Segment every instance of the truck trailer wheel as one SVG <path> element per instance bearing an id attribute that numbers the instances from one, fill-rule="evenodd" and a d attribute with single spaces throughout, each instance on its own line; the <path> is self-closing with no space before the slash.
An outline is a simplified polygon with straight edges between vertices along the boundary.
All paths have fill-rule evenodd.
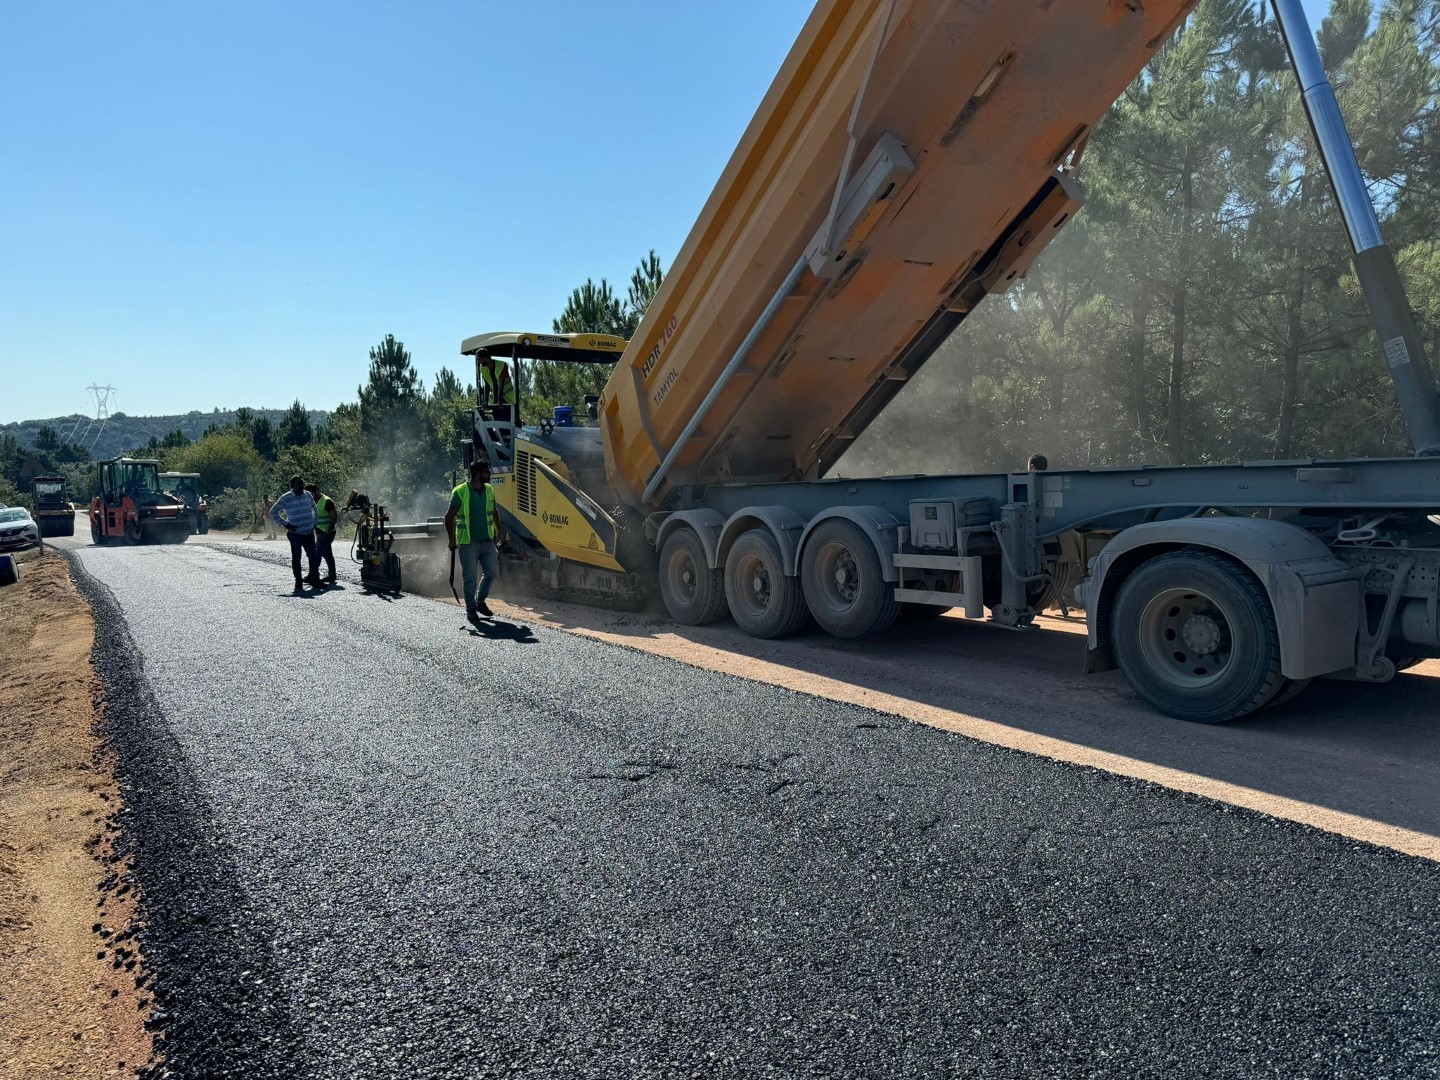
<path id="1" fill-rule="evenodd" d="M 804 595 L 797 578 L 785 575 L 783 557 L 773 536 L 766 529 L 752 529 L 742 534 L 735 542 L 727 556 L 724 577 L 725 593 L 731 615 L 737 625 L 749 635 L 767 639 L 782 637 L 794 633 L 808 620 L 809 614 Z"/>
<path id="2" fill-rule="evenodd" d="M 679 528 L 667 538 L 661 549 L 658 574 L 661 597 L 671 616 L 682 625 L 702 625 L 714 622 L 726 614 L 726 601 L 722 569 L 709 569 L 702 542 L 690 528 Z"/>
<path id="3" fill-rule="evenodd" d="M 1291 701 L 1305 691 L 1313 679 L 1307 679 L 1294 680 L 1286 679 L 1273 700 L 1269 702 L 1267 707 L 1279 707 Z"/>
<path id="4" fill-rule="evenodd" d="M 1280 652 L 1274 614 L 1262 586 L 1248 571 L 1218 556 L 1202 552 L 1178 552 L 1153 559 L 1136 570 L 1120 589 L 1111 625 L 1116 661 L 1135 691 L 1157 710 L 1179 719 L 1203 723 L 1217 723 L 1243 716 L 1272 702 L 1289 683 L 1280 673 Z"/>
<path id="5" fill-rule="evenodd" d="M 869 538 L 860 527 L 847 520 L 836 518 L 819 523 L 808 538 L 801 562 L 801 578 L 805 600 L 816 621 L 826 632 L 841 638 L 856 638 L 880 632 L 895 623 L 900 611 L 891 583 L 885 581 L 880 557 Z"/>
<path id="6" fill-rule="evenodd" d="M 938 605 L 915 602 L 901 602 L 899 606 L 900 610 L 899 619 L 903 622 L 922 622 L 938 618 L 948 613 L 952 608 Z"/>

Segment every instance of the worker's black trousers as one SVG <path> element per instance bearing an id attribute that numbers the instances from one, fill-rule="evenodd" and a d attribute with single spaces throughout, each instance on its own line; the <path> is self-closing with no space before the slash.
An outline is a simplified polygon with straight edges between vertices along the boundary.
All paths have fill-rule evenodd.
<path id="1" fill-rule="evenodd" d="M 298 584 L 302 579 L 300 553 L 303 549 L 308 559 L 309 571 L 309 577 L 314 578 L 318 576 L 318 562 L 315 535 L 313 531 L 302 533 L 295 531 L 288 531 L 288 538 L 290 543 L 293 574 Z"/>
<path id="2" fill-rule="evenodd" d="M 322 561 L 328 568 L 328 579 L 333 582 L 336 578 L 336 565 L 333 553 L 333 542 L 335 534 L 333 530 L 328 532 L 317 529 L 314 535 L 317 555 L 313 564 L 318 568 Z"/>

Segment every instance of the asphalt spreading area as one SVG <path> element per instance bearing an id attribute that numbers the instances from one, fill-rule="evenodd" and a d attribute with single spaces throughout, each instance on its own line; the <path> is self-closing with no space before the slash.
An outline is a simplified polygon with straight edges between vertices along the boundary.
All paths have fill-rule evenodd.
<path id="1" fill-rule="evenodd" d="M 116 751 L 167 1070 L 177 1077 L 427 1077 L 1440 1076 L 1440 865 L 1129 779 L 996 748 L 863 709 L 758 684 L 551 630 L 500 626 L 478 637 L 450 606 L 342 589 L 295 599 L 280 552 L 185 548 L 82 549 L 77 574 L 97 616 L 96 666 L 108 690 L 107 725 Z"/>

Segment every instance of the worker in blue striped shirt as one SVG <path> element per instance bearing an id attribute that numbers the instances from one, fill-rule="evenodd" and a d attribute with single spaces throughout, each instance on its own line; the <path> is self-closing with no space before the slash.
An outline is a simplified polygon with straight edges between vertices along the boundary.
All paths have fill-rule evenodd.
<path id="1" fill-rule="evenodd" d="M 295 581 L 294 591 L 301 594 L 305 583 L 319 589 L 324 586 L 318 575 L 318 557 L 314 532 L 317 518 L 316 501 L 305 488 L 303 477 L 295 474 L 291 479 L 291 488 L 277 499 L 270 510 L 271 518 L 286 529 L 291 549 L 292 569 Z M 308 559 L 309 575 L 302 580 L 300 554 L 303 549 Z"/>

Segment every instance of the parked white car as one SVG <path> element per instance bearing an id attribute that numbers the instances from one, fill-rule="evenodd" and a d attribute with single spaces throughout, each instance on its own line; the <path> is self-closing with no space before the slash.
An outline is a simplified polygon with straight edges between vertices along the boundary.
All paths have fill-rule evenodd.
<path id="1" fill-rule="evenodd" d="M 24 507 L 8 507 L 0 510 L 0 551 L 20 549 L 38 545 L 40 537 L 39 526 Z"/>

